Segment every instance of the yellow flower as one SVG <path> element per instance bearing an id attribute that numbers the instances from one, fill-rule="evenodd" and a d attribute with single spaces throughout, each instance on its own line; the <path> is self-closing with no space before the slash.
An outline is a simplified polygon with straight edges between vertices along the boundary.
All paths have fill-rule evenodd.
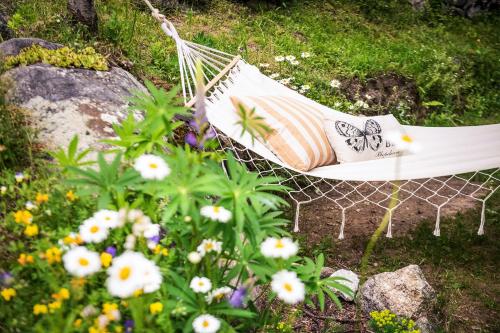
<path id="1" fill-rule="evenodd" d="M 68 289 L 66 288 L 61 288 L 58 293 L 51 294 L 53 298 L 58 300 L 62 299 L 63 300 L 69 299 L 70 295 L 70 293 Z"/>
<path id="2" fill-rule="evenodd" d="M 142 295 L 143 294 L 143 290 L 141 289 L 137 289 L 133 294 L 134 297 L 138 297 Z"/>
<path id="3" fill-rule="evenodd" d="M 77 198 L 77 197 L 72 190 L 71 190 L 67 192 L 66 195 L 67 200 L 71 202 L 75 201 Z"/>
<path id="4" fill-rule="evenodd" d="M 168 256 L 168 252 L 169 253 L 167 248 L 164 248 L 160 245 L 156 245 L 156 246 L 153 250 L 154 253 L 156 254 L 160 254 L 160 253 L 164 256 Z"/>
<path id="5" fill-rule="evenodd" d="M 33 313 L 36 315 L 42 314 L 46 314 L 48 313 L 48 309 L 46 305 L 42 304 L 35 304 L 33 308 Z"/>
<path id="6" fill-rule="evenodd" d="M 26 226 L 25 231 L 24 229 L 24 234 L 29 237 L 33 237 L 37 235 L 38 235 L 39 231 L 38 227 L 35 223 L 34 225 L 30 225 Z"/>
<path id="7" fill-rule="evenodd" d="M 71 283 L 72 288 L 79 288 L 84 286 L 86 282 L 86 279 L 82 277 L 83 278 L 73 278 L 70 283 Z"/>
<path id="8" fill-rule="evenodd" d="M 115 303 L 104 303 L 103 306 L 103 313 L 106 314 L 111 313 L 113 311 L 118 309 L 118 305 Z"/>
<path id="9" fill-rule="evenodd" d="M 149 309 L 151 314 L 157 314 L 161 312 L 162 312 L 163 308 L 163 304 L 160 302 L 157 302 L 150 304 Z"/>
<path id="10" fill-rule="evenodd" d="M 51 313 L 55 312 L 55 310 L 60 309 L 62 305 L 63 304 L 59 301 L 55 301 L 53 302 L 48 304 L 48 306 L 50 310 Z"/>
<path id="11" fill-rule="evenodd" d="M 103 267 L 109 267 L 113 258 L 112 255 L 106 252 L 102 252 L 100 256 L 101 262 Z"/>
<path id="12" fill-rule="evenodd" d="M 123 331 L 123 327 L 121 326 L 115 326 L 114 330 L 115 332 L 116 333 L 122 333 Z"/>
<path id="13" fill-rule="evenodd" d="M 45 257 L 48 263 L 51 264 L 61 262 L 61 251 L 60 249 L 56 247 L 54 247 L 47 249 L 45 252 Z"/>
<path id="14" fill-rule="evenodd" d="M 73 324 L 73 325 L 75 328 L 79 328 L 80 327 L 82 323 L 82 319 L 78 318 L 80 319 L 76 319 Z"/>
<path id="15" fill-rule="evenodd" d="M 36 198 L 36 203 L 40 205 L 40 204 L 48 202 L 49 198 L 48 194 L 37 193 Z"/>
<path id="16" fill-rule="evenodd" d="M 29 255 L 22 253 L 17 260 L 19 264 L 24 266 L 25 265 L 28 263 L 33 263 L 34 261 L 34 259 L 32 255 Z"/>
<path id="17" fill-rule="evenodd" d="M 14 213 L 15 222 L 18 223 L 22 223 L 26 225 L 31 224 L 33 216 L 32 215 L 28 210 L 19 210 Z"/>
<path id="18" fill-rule="evenodd" d="M 1 291 L 1 296 L 5 299 L 3 300 L 10 301 L 15 295 L 16 297 L 16 290 L 12 288 L 6 288 Z"/>

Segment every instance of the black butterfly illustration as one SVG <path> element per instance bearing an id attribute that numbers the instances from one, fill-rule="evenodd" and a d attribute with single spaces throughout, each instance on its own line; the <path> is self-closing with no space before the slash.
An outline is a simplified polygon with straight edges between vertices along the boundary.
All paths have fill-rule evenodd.
<path id="1" fill-rule="evenodd" d="M 345 122 L 341 121 L 335 121 L 335 127 L 338 133 L 343 136 L 349 138 L 345 141 L 355 152 L 363 152 L 369 146 L 373 151 L 377 151 L 381 145 L 382 141 L 382 136 L 380 135 L 382 131 L 380 125 L 374 120 L 370 119 L 366 121 L 364 130 L 361 130 L 354 126 Z"/>

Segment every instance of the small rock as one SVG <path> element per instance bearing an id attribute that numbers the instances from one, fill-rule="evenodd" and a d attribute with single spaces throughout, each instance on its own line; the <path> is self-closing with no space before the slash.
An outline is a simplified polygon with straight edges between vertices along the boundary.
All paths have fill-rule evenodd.
<path id="1" fill-rule="evenodd" d="M 357 274 L 350 270 L 342 269 L 336 271 L 330 276 L 333 277 L 341 277 L 346 279 L 349 281 L 343 280 L 339 280 L 338 282 L 344 285 L 349 288 L 353 291 L 353 295 L 355 296 L 358 289 L 359 283 L 359 278 Z M 340 295 L 344 300 L 349 301 L 353 301 L 354 297 L 350 295 L 345 294 L 344 292 L 340 292 Z"/>
<path id="2" fill-rule="evenodd" d="M 72 16 L 74 20 L 83 24 L 89 27 L 91 31 L 97 31 L 98 23 L 98 19 L 96 11 L 94 5 L 93 0 L 68 0 L 68 10 Z"/>
<path id="3" fill-rule="evenodd" d="M 364 283 L 360 290 L 360 300 L 363 311 L 367 314 L 373 311 L 379 311 L 387 309 L 399 316 L 410 318 L 414 320 L 421 318 L 422 324 L 429 316 L 435 301 L 436 293 L 426 280 L 420 267 L 416 265 L 410 265 L 393 272 L 387 272 L 378 274 L 371 277 Z"/>
<path id="4" fill-rule="evenodd" d="M 325 266 L 325 267 L 322 268 L 320 275 L 321 278 L 325 278 L 330 276 L 336 271 L 333 268 Z"/>
<path id="5" fill-rule="evenodd" d="M 63 45 L 49 42 L 42 39 L 36 38 L 14 38 L 4 42 L 0 44 L 0 54 L 5 57 L 18 55 L 22 49 L 29 47 L 36 44 L 41 46 L 44 48 L 54 50 L 63 47 Z"/>
<path id="6" fill-rule="evenodd" d="M 0 11 L 0 38 L 3 40 L 7 40 L 13 37 L 13 34 L 10 28 L 8 27 L 7 22 L 7 21 Z"/>

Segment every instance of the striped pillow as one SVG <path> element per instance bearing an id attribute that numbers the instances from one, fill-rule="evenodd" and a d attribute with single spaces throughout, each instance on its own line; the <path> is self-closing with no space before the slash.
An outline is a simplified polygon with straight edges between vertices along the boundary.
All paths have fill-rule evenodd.
<path id="1" fill-rule="evenodd" d="M 262 117 L 265 124 L 273 130 L 262 138 L 257 137 L 256 139 L 262 141 L 281 161 L 295 169 L 302 171 L 308 171 L 316 167 L 335 163 L 335 155 L 329 143 L 322 124 L 324 116 L 322 111 L 293 98 L 280 96 L 231 96 L 231 100 L 236 110 L 242 107 L 248 110 L 254 109 L 257 116 Z"/>

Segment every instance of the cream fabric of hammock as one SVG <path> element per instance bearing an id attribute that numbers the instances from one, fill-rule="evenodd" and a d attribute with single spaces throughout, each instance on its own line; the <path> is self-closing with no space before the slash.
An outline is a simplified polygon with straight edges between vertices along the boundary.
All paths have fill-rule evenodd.
<path id="1" fill-rule="evenodd" d="M 238 120 L 229 96 L 263 96 L 270 95 L 296 98 L 327 113 L 339 112 L 317 103 L 262 74 L 259 69 L 232 55 L 204 46 L 182 40 L 172 24 L 154 8 L 150 6 L 154 17 L 160 21 L 162 30 L 176 41 L 183 94 L 186 104 L 192 106 L 195 95 L 195 65 L 198 60 L 202 63 L 207 84 L 207 118 L 217 133 L 217 137 L 223 149 L 230 149 L 238 159 L 262 175 L 275 175 L 281 177 L 281 183 L 293 187 L 288 193 L 296 205 L 295 231 L 299 230 L 300 205 L 323 198 L 335 204 L 341 211 L 340 239 L 344 238 L 346 211 L 362 203 L 370 203 L 388 211 L 390 219 L 386 236 L 392 237 L 392 214 L 410 198 L 422 200 L 437 210 L 434 235 L 439 236 L 441 209 L 459 196 L 465 196 L 482 203 L 481 220 L 478 234 L 484 234 L 486 202 L 500 186 L 500 124 L 481 126 L 455 127 L 435 127 L 403 126 L 408 134 L 421 147 L 420 152 L 399 157 L 324 166 L 305 172 L 295 170 L 282 162 L 264 145 L 257 140 L 253 140 L 247 132 L 242 135 L 242 128 L 237 124 Z M 394 208 L 387 207 L 394 188 L 398 191 L 398 199 Z"/>

